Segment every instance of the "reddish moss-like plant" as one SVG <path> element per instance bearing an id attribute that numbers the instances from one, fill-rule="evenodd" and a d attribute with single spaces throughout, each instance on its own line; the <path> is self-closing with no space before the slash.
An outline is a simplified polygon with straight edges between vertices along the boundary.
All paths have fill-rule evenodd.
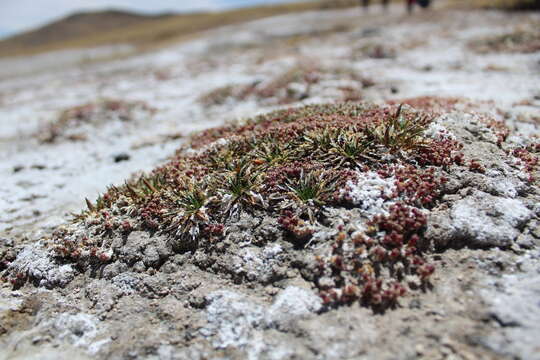
<path id="1" fill-rule="evenodd" d="M 540 32 L 538 29 L 538 23 L 536 26 L 529 29 L 521 29 L 510 33 L 483 38 L 474 40 L 469 43 L 469 47 L 477 52 L 482 54 L 498 52 L 525 53 L 533 53 L 540 50 Z"/>
<path id="2" fill-rule="evenodd" d="M 417 248 L 417 243 L 426 224 L 426 217 L 420 210 L 398 203 L 391 207 L 389 216 L 376 216 L 369 222 L 370 228 L 367 235 L 361 234 L 355 234 L 349 235 L 342 232 L 337 236 L 333 245 L 331 254 L 326 258 L 318 257 L 319 276 L 317 281 L 324 303 L 328 305 L 337 305 L 352 302 L 358 300 L 367 305 L 383 308 L 394 305 L 399 297 L 404 295 L 408 288 L 413 288 L 419 286 L 428 281 L 434 270 L 434 266 L 426 262 Z"/>
<path id="3" fill-rule="evenodd" d="M 387 212 L 368 218 L 367 229 L 362 233 L 345 232 L 342 228 L 328 255 L 319 258 L 319 276 L 329 281 L 315 281 L 327 305 L 358 301 L 378 307 L 393 305 L 399 296 L 428 280 L 434 269 L 424 258 L 417 244 L 422 235 L 426 220 L 422 209 L 431 207 L 440 195 L 440 187 L 446 180 L 439 172 L 462 159 L 459 143 L 445 138 L 435 139 L 423 134 L 432 119 L 429 114 L 395 106 L 385 107 L 348 103 L 336 105 L 319 105 L 280 111 L 252 119 L 240 124 L 211 129 L 194 136 L 190 145 L 178 150 L 171 160 L 148 175 L 119 187 L 112 187 L 94 203 L 89 203 L 88 210 L 79 215 L 73 228 L 59 231 L 54 236 L 56 254 L 64 261 L 74 261 L 82 264 L 110 262 L 119 256 L 112 246 L 112 238 L 137 230 L 167 235 L 176 248 L 187 249 L 219 241 L 240 213 L 266 214 L 277 219 L 283 231 L 301 244 L 308 242 L 318 221 L 325 217 L 325 208 L 346 206 L 355 207 L 354 203 L 347 204 L 346 184 L 360 174 L 368 172 L 395 184 L 395 190 L 385 198 Z"/>
<path id="4" fill-rule="evenodd" d="M 401 104 L 405 104 L 417 109 L 436 113 L 440 113 L 452 111 L 456 109 L 459 104 L 467 104 L 467 100 L 455 97 L 448 97 L 426 96 L 422 96 L 420 97 L 408 98 L 397 101 L 393 100 L 388 102 L 389 104 L 396 105 Z"/>
<path id="5" fill-rule="evenodd" d="M 533 182 L 536 180 L 534 174 L 537 170 L 539 162 L 538 158 L 539 157 L 533 154 L 540 152 L 540 145 L 539 143 L 533 144 L 527 147 L 521 147 L 517 148 L 512 151 L 512 155 L 519 159 L 518 164 L 522 166 L 524 171 L 526 171 L 529 175 L 529 182 Z"/>
<path id="6" fill-rule="evenodd" d="M 109 99 L 77 106 L 66 109 L 62 112 L 56 120 L 48 124 L 46 128 L 40 131 L 39 138 L 43 143 L 53 143 L 62 137 L 72 140 L 84 140 L 87 135 L 78 133 L 75 131 L 83 125 L 88 124 L 95 126 L 102 125 L 104 122 L 117 120 L 124 122 L 128 122 L 133 120 L 136 112 L 141 111 L 152 115 L 155 110 L 143 102 L 129 102 Z"/>
<path id="7" fill-rule="evenodd" d="M 245 85 L 228 85 L 214 89 L 200 97 L 198 101 L 207 106 L 222 105 L 230 101 L 243 101 L 248 99 L 252 99 L 260 103 L 285 105 L 304 100 L 312 96 L 314 86 L 318 84 L 323 80 L 328 78 L 344 80 L 349 80 L 352 86 L 339 87 L 335 88 L 343 93 L 342 100 L 351 101 L 359 101 L 362 97 L 361 90 L 374 85 L 373 81 L 362 76 L 350 69 L 332 68 L 325 68 L 317 65 L 309 64 L 301 64 L 292 67 L 285 71 L 266 81 L 259 81 Z"/>

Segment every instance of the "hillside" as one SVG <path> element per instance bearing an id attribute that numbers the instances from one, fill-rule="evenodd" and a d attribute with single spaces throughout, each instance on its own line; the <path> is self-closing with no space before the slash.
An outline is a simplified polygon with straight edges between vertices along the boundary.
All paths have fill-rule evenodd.
<path id="1" fill-rule="evenodd" d="M 93 47 L 118 44 L 131 44 L 143 49 L 166 45 L 170 43 L 203 31 L 222 26 L 240 23 L 276 15 L 315 10 L 326 10 L 340 8 L 356 7 L 359 2 L 355 0 L 307 0 L 302 2 L 252 7 L 219 12 L 183 14 L 166 14 L 153 16 L 113 10 L 74 14 L 34 30 L 2 40 L 0 40 L 0 57 L 38 54 L 58 50 Z M 472 1 L 450 0 L 445 2 L 445 6 L 463 8 L 497 8 L 516 9 L 539 8 L 539 0 L 478 0 Z M 399 4 L 401 0 L 390 0 Z"/>
<path id="2" fill-rule="evenodd" d="M 170 15 L 152 16 L 120 11 L 110 10 L 105 11 L 81 13 L 73 14 L 57 21 L 51 23 L 39 28 L 10 38 L 0 42 L 0 51 L 15 50 L 41 46 L 71 41 L 90 36 L 98 32 L 108 32 L 135 25 L 141 25 L 148 21 L 153 21 L 165 19 Z"/>
<path id="3" fill-rule="evenodd" d="M 243 22 L 276 15 L 319 9 L 325 9 L 355 5 L 357 3 L 349 0 L 333 1 L 323 0 L 235 9 L 228 11 L 208 13 L 201 13 L 152 16 L 119 11 L 106 11 L 74 14 L 34 30 L 0 41 L 0 57 L 37 54 L 55 50 L 61 50 L 75 48 L 85 48 L 122 43 L 140 46 L 153 46 L 199 32 L 221 26 Z"/>

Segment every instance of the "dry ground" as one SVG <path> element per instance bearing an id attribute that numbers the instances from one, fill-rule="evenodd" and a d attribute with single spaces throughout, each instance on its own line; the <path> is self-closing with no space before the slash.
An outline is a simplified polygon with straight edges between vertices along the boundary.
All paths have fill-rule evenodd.
<path id="1" fill-rule="evenodd" d="M 85 198 L 94 199 L 111 183 L 120 184 L 133 173 L 149 170 L 165 161 L 189 133 L 278 108 L 281 102 L 261 99 L 258 91 L 239 100 L 233 97 L 212 105 L 199 101 L 214 90 L 230 86 L 260 86 L 271 83 L 300 64 L 323 69 L 314 85 L 304 76 L 284 84 L 276 94 L 289 96 L 289 105 L 340 101 L 353 93 L 356 98 L 380 103 L 418 96 L 464 97 L 481 103 L 482 108 L 503 118 L 512 129 L 527 135 L 540 133 L 540 52 L 477 52 L 471 42 L 518 31 L 534 32 L 540 21 L 538 14 L 450 10 L 442 2 L 433 9 L 406 17 L 401 6 L 392 6 L 387 14 L 374 7 L 366 15 L 357 9 L 318 11 L 278 16 L 208 31 L 193 40 L 133 57 L 96 63 L 91 59 L 126 51 L 124 44 L 91 50 L 73 50 L 31 57 L 0 60 L 0 237 L 3 249 L 36 242 L 85 206 Z M 375 317 L 366 309 L 337 311 L 323 314 L 328 329 L 321 332 L 319 320 L 312 319 L 293 329 L 328 347 L 307 351 L 299 344 L 297 356 L 406 359 L 538 358 L 534 343 L 540 332 L 533 319 L 538 319 L 538 253 L 535 249 L 526 251 L 474 250 L 449 251 L 434 260 L 444 269 L 434 280 L 435 290 L 420 299 L 408 298 L 401 310 Z M 206 294 L 224 287 L 239 293 L 250 293 L 249 287 L 209 279 L 209 273 L 192 269 L 194 275 L 176 284 L 187 300 L 154 300 L 156 294 L 135 298 L 130 296 L 107 298 L 100 279 L 84 285 L 79 278 L 68 291 L 46 290 L 29 284 L 16 292 L 3 283 L 0 311 L 2 317 L 0 358 L 58 358 L 99 356 L 117 358 L 214 358 L 221 355 L 189 338 L 205 326 L 194 323 L 186 309 L 204 306 Z M 156 111 L 137 111 L 125 122 L 113 107 L 108 124 L 92 122 L 69 132 L 82 136 L 64 137 L 53 143 L 40 141 L 51 122 L 57 121 L 63 110 L 87 104 L 99 103 L 105 99 L 143 102 Z M 257 289 L 255 299 L 240 300 L 232 295 L 216 295 L 210 300 L 229 308 L 258 311 L 257 300 L 269 306 L 279 288 Z M 293 354 L 267 344 L 265 349 L 250 349 L 252 357 L 295 358 Z M 358 325 L 346 331 L 338 325 L 353 315 Z M 221 332 L 224 324 L 218 322 L 205 327 L 214 337 Z M 352 72 L 373 83 L 367 87 L 346 75 Z M 292 274 L 286 286 L 307 287 Z M 134 330 L 131 337 L 125 333 L 125 318 Z M 138 315 L 140 307 L 156 309 L 153 313 Z M 354 350 L 339 347 L 352 343 L 359 345 Z M 233 352 L 226 356 L 241 358 L 246 354 Z M 280 343 L 287 335 L 279 334 L 274 339 Z M 253 314 L 240 311 L 239 319 Z"/>

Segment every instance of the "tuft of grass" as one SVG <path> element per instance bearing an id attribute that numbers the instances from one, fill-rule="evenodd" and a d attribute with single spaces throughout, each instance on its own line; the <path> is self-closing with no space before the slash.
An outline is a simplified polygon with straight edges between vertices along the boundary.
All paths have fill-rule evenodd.
<path id="1" fill-rule="evenodd" d="M 242 208 L 253 208 L 259 205 L 265 206 L 265 203 L 257 192 L 258 185 L 260 184 L 260 171 L 252 165 L 246 158 L 241 158 L 235 165 L 233 170 L 227 171 L 223 174 L 217 176 L 215 180 L 219 181 L 216 185 L 217 192 L 221 195 L 221 200 L 223 208 L 223 213 L 227 216 L 232 216 L 237 215 Z"/>
<path id="2" fill-rule="evenodd" d="M 378 125 L 367 128 L 368 136 L 380 144 L 392 151 L 408 150 L 406 151 L 414 150 L 427 145 L 425 140 L 422 135 L 424 132 L 429 121 L 428 115 L 420 116 L 415 116 L 407 115 L 402 112 L 403 107 L 401 104 L 394 114 L 389 116 Z"/>
<path id="3" fill-rule="evenodd" d="M 356 127 L 347 131 L 338 133 L 334 140 L 332 138 L 331 148 L 329 154 L 337 156 L 338 166 L 348 163 L 354 166 L 359 166 L 361 162 L 369 158 L 368 154 L 369 148 L 372 144 L 369 138 L 363 135 Z"/>
<path id="4" fill-rule="evenodd" d="M 314 205 L 324 205 L 327 201 L 329 197 L 335 190 L 333 179 L 325 178 L 323 171 L 315 171 L 306 173 L 302 170 L 299 178 L 294 180 L 288 179 L 285 188 L 292 197 L 295 200 L 305 204 Z"/>
<path id="5" fill-rule="evenodd" d="M 198 215 L 202 220 L 208 219 L 206 216 L 202 216 L 200 212 L 202 208 L 206 205 L 209 199 L 207 194 L 203 189 L 196 185 L 190 185 L 189 188 L 181 193 L 178 200 L 178 203 L 180 207 L 189 218 L 194 215 Z"/>
<path id="6" fill-rule="evenodd" d="M 220 186 L 224 194 L 230 195 L 233 199 L 235 201 L 243 197 L 245 194 L 254 189 L 257 183 L 258 173 L 254 170 L 252 166 L 241 161 L 235 168 L 224 176 L 223 185 Z"/>
<path id="7" fill-rule="evenodd" d="M 292 144 L 287 144 L 283 145 L 276 142 L 270 138 L 264 140 L 258 145 L 254 151 L 254 155 L 255 159 L 253 162 L 258 165 L 264 165 L 268 167 L 287 162 L 291 157 L 293 152 L 291 149 Z"/>
<path id="8" fill-rule="evenodd" d="M 316 130 L 306 136 L 304 146 L 306 153 L 316 152 L 323 158 L 329 162 L 334 164 L 339 167 L 345 166 L 354 167 L 360 166 L 362 162 L 370 159 L 369 150 L 373 143 L 371 139 L 356 125 L 348 129 L 338 129 L 326 128 L 322 130 Z"/>
<path id="9" fill-rule="evenodd" d="M 176 205 L 175 210 L 168 213 L 165 215 L 172 217 L 171 224 L 168 230 L 180 238 L 182 238 L 188 235 L 193 239 L 199 235 L 201 226 L 209 220 L 206 210 L 206 206 L 211 200 L 205 189 L 198 184 L 189 184 L 185 190 L 179 193 L 174 193 L 173 197 L 173 201 Z"/>

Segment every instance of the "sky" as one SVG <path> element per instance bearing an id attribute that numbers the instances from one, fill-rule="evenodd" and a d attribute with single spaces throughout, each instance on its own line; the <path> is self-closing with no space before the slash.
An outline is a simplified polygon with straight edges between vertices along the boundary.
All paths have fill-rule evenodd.
<path id="1" fill-rule="evenodd" d="M 158 13 L 170 11 L 179 12 L 186 12 L 203 10 L 208 11 L 267 3 L 287 2 L 292 0 L 0 0 L 0 38 L 20 32 L 35 28 L 78 11 L 93 11 L 113 8 L 148 13 Z"/>

